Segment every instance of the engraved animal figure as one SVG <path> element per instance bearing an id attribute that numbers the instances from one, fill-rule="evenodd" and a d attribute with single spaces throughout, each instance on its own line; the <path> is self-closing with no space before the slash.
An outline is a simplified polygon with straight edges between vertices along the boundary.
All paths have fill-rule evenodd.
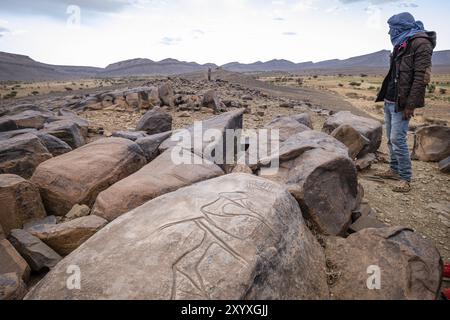
<path id="1" fill-rule="evenodd" d="M 184 241 L 192 240 L 195 246 L 182 252 L 178 259 L 172 265 L 173 278 L 171 298 L 175 299 L 185 296 L 190 297 L 197 296 L 201 299 L 211 299 L 205 284 L 204 278 L 199 269 L 200 264 L 204 262 L 208 263 L 212 256 L 219 251 L 225 251 L 227 257 L 245 267 L 248 263 L 241 253 L 245 247 L 252 244 L 247 241 L 255 230 L 264 227 L 273 232 L 269 224 L 259 212 L 257 207 L 245 192 L 234 192 L 230 193 L 220 193 L 217 199 L 201 207 L 201 216 L 190 220 L 171 223 L 160 227 L 160 231 L 173 227 L 180 227 L 184 224 L 194 224 L 196 230 L 192 231 Z"/>

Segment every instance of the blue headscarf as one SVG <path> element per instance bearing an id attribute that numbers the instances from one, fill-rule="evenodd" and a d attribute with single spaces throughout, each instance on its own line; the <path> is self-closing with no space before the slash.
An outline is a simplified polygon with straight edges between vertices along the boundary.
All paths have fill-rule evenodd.
<path id="1" fill-rule="evenodd" d="M 402 44 L 418 33 L 426 32 L 423 23 L 420 21 L 416 21 L 412 14 L 405 12 L 406 13 L 401 13 L 390 18 L 388 21 L 390 28 L 389 35 L 390 33 L 392 43 L 395 47 Z"/>

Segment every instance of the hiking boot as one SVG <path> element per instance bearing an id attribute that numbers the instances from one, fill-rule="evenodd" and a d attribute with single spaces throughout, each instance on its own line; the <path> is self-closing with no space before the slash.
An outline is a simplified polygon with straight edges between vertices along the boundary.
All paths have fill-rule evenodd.
<path id="1" fill-rule="evenodd" d="M 392 189 L 394 192 L 401 193 L 408 193 L 410 192 L 412 188 L 410 183 L 407 181 L 403 181 L 399 182 L 397 186 L 396 186 Z"/>
<path id="2" fill-rule="evenodd" d="M 393 169 L 389 169 L 386 171 L 377 172 L 375 175 L 377 177 L 385 179 L 400 180 L 402 180 L 401 179 L 398 173 L 392 170 Z"/>

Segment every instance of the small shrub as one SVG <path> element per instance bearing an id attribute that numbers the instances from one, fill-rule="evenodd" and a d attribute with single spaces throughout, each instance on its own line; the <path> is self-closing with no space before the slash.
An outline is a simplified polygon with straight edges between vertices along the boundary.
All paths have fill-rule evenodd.
<path id="1" fill-rule="evenodd" d="M 441 95 L 443 95 L 447 94 L 447 89 L 443 88 L 439 88 L 441 89 L 439 91 Z"/>
<path id="2" fill-rule="evenodd" d="M 68 91 L 72 91 L 73 89 L 69 87 L 65 87 L 65 90 Z"/>
<path id="3" fill-rule="evenodd" d="M 427 87 L 428 91 L 428 93 L 432 94 L 435 93 L 436 89 L 436 85 L 432 83 L 433 84 L 429 84 Z"/>
<path id="4" fill-rule="evenodd" d="M 357 82 L 350 82 L 349 85 L 352 86 L 357 86 L 357 87 L 361 86 L 361 83 Z"/>
<path id="5" fill-rule="evenodd" d="M 39 94 L 39 92 L 38 91 L 34 91 L 30 94 L 34 95 L 34 96 Z"/>
<path id="6" fill-rule="evenodd" d="M 339 83 L 338 85 L 339 87 L 343 87 L 345 86 L 341 83 Z"/>

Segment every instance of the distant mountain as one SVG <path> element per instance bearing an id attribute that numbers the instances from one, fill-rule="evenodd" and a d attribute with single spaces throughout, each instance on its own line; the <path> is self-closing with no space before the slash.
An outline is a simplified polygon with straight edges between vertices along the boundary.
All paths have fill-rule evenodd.
<path id="1" fill-rule="evenodd" d="M 50 65 L 38 62 L 27 56 L 0 52 L 0 81 L 63 80 L 98 77 L 114 77 L 156 75 L 170 75 L 192 73 L 209 70 L 208 68 L 217 68 L 216 64 L 206 64 L 202 65 L 194 62 L 186 62 L 173 59 L 166 59 L 158 62 L 147 59 L 132 59 L 111 64 L 104 68 Z M 386 69 L 389 64 L 390 51 L 385 50 L 343 60 L 329 60 L 315 63 L 311 62 L 296 63 L 286 60 L 273 60 L 265 62 L 260 61 L 249 64 L 234 62 L 220 66 L 224 70 L 236 72 L 298 72 L 314 70 L 330 71 L 341 70 L 363 70 Z M 450 50 L 435 52 L 433 58 L 433 67 L 445 67 L 450 69 Z"/>

